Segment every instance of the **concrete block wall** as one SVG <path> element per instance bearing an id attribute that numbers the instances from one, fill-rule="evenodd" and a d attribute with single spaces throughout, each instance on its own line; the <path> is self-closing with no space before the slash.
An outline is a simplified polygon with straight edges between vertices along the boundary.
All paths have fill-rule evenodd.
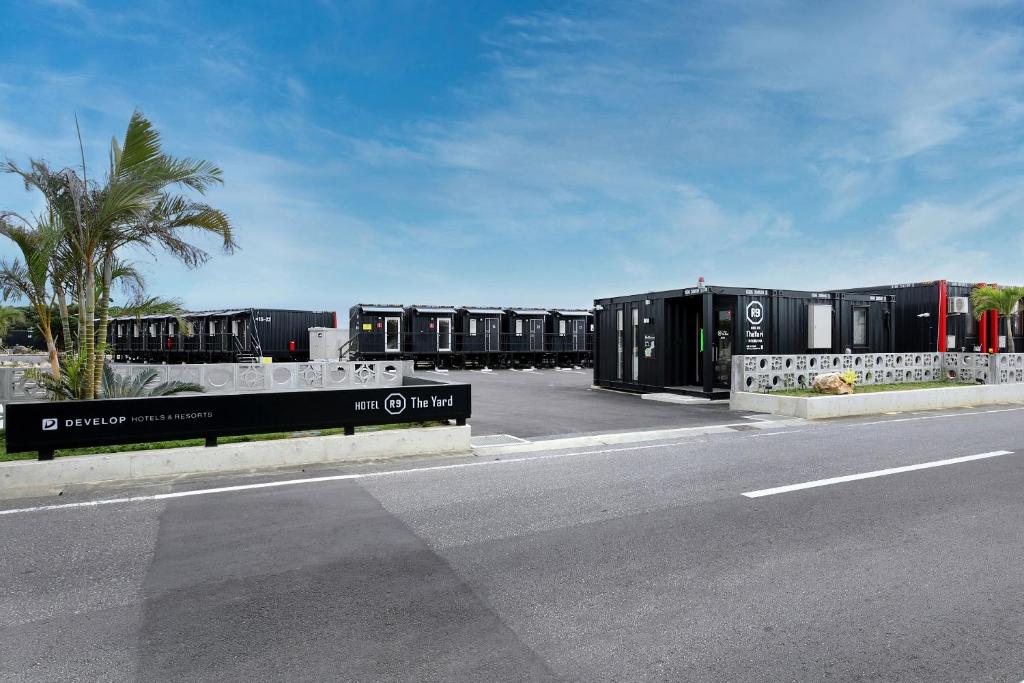
<path id="1" fill-rule="evenodd" d="M 789 389 L 810 387 L 817 375 L 829 372 L 853 371 L 859 385 L 893 384 L 946 380 L 964 384 L 1000 384 L 1024 382 L 1024 354 L 938 353 L 921 353 L 840 354 L 754 355 L 733 357 L 732 384 L 733 391 L 767 393 Z"/>

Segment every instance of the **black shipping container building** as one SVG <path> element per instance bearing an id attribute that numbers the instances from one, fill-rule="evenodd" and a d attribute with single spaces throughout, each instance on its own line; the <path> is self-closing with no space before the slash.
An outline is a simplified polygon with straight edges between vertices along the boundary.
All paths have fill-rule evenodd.
<path id="1" fill-rule="evenodd" d="M 455 321 L 456 339 L 456 350 L 461 364 L 493 367 L 501 364 L 502 358 L 501 338 L 502 322 L 505 314 L 503 309 L 494 307 L 474 307 L 464 306 L 457 310 Z"/>
<path id="2" fill-rule="evenodd" d="M 590 311 L 578 310 L 552 309 L 549 314 L 547 321 L 547 339 L 548 349 L 555 357 L 555 364 L 560 365 L 570 364 L 572 365 L 586 364 L 591 350 L 588 343 L 592 326 L 593 315 Z"/>
<path id="3" fill-rule="evenodd" d="M 266 357 L 279 362 L 309 360 L 309 327 L 336 327 L 336 313 L 329 311 L 311 311 L 246 308 L 191 312 L 184 314 L 181 321 L 170 315 L 125 316 L 112 319 L 108 331 L 108 342 L 116 360 L 179 363 L 208 362 L 254 362 Z"/>
<path id="4" fill-rule="evenodd" d="M 430 364 L 435 367 L 449 367 L 454 346 L 453 324 L 456 311 L 454 307 L 420 305 L 414 305 L 404 308 L 404 319 L 406 332 L 405 349 L 408 356 L 416 362 Z"/>
<path id="5" fill-rule="evenodd" d="M 980 319 L 975 319 L 969 298 L 971 290 L 985 283 L 971 283 L 936 280 L 925 282 L 862 287 L 844 291 L 890 295 L 895 297 L 894 323 L 896 330 L 896 352 L 998 352 L 1006 349 L 1007 319 L 994 311 L 986 311 Z M 1024 348 L 1021 312 L 1010 316 L 1009 324 L 1017 350 Z"/>
<path id="6" fill-rule="evenodd" d="M 546 309 L 507 308 L 503 320 L 503 344 L 509 360 L 514 365 L 540 365 L 545 363 L 545 355 L 548 348 L 545 343 L 545 334 L 550 314 Z"/>
<path id="7" fill-rule="evenodd" d="M 403 322 L 404 310 L 401 305 L 358 304 L 350 308 L 349 315 L 350 344 L 349 351 L 353 357 L 365 360 L 379 360 L 402 357 L 403 351 Z"/>
<path id="8" fill-rule="evenodd" d="M 594 368 L 596 385 L 608 388 L 644 392 L 670 392 L 711 397 L 725 397 L 730 387 L 732 355 L 864 352 L 888 352 L 894 350 L 893 297 L 884 294 L 815 292 L 723 287 L 701 285 L 691 288 L 595 300 Z"/>

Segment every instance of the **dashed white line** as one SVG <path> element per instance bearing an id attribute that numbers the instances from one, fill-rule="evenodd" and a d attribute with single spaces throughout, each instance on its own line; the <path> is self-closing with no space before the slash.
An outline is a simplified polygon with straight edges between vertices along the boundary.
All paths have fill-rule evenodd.
<path id="1" fill-rule="evenodd" d="M 818 480 L 742 493 L 743 496 L 750 498 L 757 498 L 795 491 L 884 476 L 932 468 L 990 458 L 1011 454 L 1013 451 L 996 451 L 911 465 Z"/>

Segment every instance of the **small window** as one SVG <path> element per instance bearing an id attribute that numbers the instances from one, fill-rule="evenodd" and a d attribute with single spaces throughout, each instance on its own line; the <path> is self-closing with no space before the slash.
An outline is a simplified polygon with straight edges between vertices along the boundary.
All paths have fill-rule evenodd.
<path id="1" fill-rule="evenodd" d="M 853 340 L 852 342 L 854 346 L 866 346 L 868 342 L 867 328 L 868 320 L 868 307 L 853 307 Z"/>
<path id="2" fill-rule="evenodd" d="M 232 335 L 236 337 L 239 335 L 239 320 L 232 320 L 231 325 Z"/>
<path id="3" fill-rule="evenodd" d="M 153 337 L 157 336 L 156 325 L 155 323 L 150 323 L 149 326 L 149 336 Z"/>
<path id="4" fill-rule="evenodd" d="M 517 318 L 515 326 L 515 333 L 518 337 L 523 335 L 523 321 Z"/>
<path id="5" fill-rule="evenodd" d="M 123 337 L 124 335 L 124 324 L 120 322 L 117 326 L 117 336 L 119 337 Z"/>
<path id="6" fill-rule="evenodd" d="M 175 334 L 175 321 L 174 323 L 173 321 L 168 323 L 168 335 L 170 336 L 174 336 Z"/>
<path id="7" fill-rule="evenodd" d="M 477 335 L 477 320 L 471 318 L 469 322 L 469 333 L 472 337 Z"/>
<path id="8" fill-rule="evenodd" d="M 136 323 L 133 323 L 133 336 L 137 339 L 140 335 L 140 324 Z"/>
<path id="9" fill-rule="evenodd" d="M 211 320 L 209 323 L 209 335 L 215 335 L 217 332 L 217 321 Z"/>
<path id="10" fill-rule="evenodd" d="M 564 320 L 560 320 L 559 323 L 559 335 L 564 336 L 565 336 L 566 332 L 566 321 Z"/>

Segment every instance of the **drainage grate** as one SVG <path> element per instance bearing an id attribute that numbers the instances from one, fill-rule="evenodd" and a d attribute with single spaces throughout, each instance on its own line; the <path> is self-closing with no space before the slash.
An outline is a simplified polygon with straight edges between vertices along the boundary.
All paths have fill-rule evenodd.
<path id="1" fill-rule="evenodd" d="M 476 436 L 471 438 L 471 447 L 476 448 L 513 444 L 522 443 L 528 443 L 528 441 L 508 434 Z"/>

